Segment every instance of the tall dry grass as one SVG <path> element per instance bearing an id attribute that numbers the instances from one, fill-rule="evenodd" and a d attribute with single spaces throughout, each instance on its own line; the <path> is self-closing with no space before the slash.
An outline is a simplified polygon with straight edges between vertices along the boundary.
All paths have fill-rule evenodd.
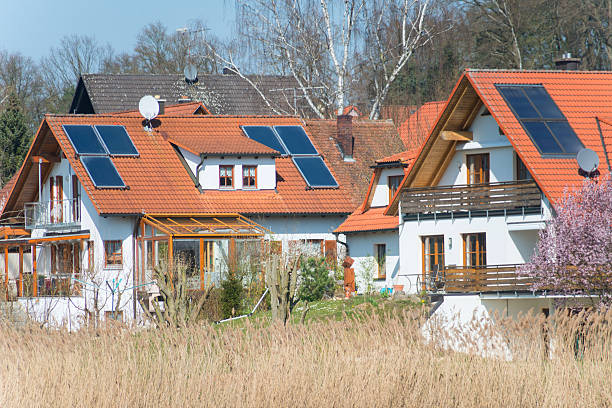
<path id="1" fill-rule="evenodd" d="M 356 321 L 324 322 L 288 326 L 248 324 L 242 327 L 204 327 L 169 330 L 131 330 L 119 328 L 73 333 L 59 330 L 17 329 L 4 326 L 0 335 L 0 407 L 84 407 L 295 406 L 318 407 L 324 406 L 527 407 L 612 407 L 612 314 L 581 318 L 564 318 L 548 322 L 547 335 L 543 334 L 544 321 L 532 317 L 516 322 L 498 320 L 496 333 L 513 352 L 512 361 L 444 350 L 437 341 L 423 342 L 422 320 L 418 315 L 404 314 L 385 318 L 375 317 Z M 551 340 L 553 358 L 545 358 L 545 337 Z M 577 359 L 574 340 L 581 329 L 579 350 Z M 472 340 L 464 336 L 466 346 Z M 493 330 L 489 326 L 477 330 Z"/>

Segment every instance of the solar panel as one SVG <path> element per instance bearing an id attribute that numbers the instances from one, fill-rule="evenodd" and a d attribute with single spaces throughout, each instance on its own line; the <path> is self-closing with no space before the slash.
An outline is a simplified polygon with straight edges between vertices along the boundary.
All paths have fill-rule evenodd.
<path id="1" fill-rule="evenodd" d="M 574 155 L 584 147 L 564 115 L 542 85 L 522 85 L 518 86 L 496 85 L 498 90 L 540 152 L 544 155 L 548 154 L 555 155 Z"/>
<path id="2" fill-rule="evenodd" d="M 539 112 L 542 118 L 555 119 L 565 119 L 563 114 L 547 92 L 542 86 L 529 86 L 524 88 L 525 93 Z"/>
<path id="3" fill-rule="evenodd" d="M 275 133 L 271 127 L 267 126 L 243 126 L 242 128 L 247 137 L 275 150 L 282 154 L 287 154 L 286 150 Z"/>
<path id="4" fill-rule="evenodd" d="M 138 152 L 126 130 L 125 127 L 116 125 L 96 125 L 95 128 L 99 134 L 103 142 L 111 155 L 120 155 L 137 156 Z"/>
<path id="5" fill-rule="evenodd" d="M 314 187 L 337 187 L 338 184 L 328 168 L 320 156 L 298 157 L 300 156 L 292 158 L 303 177 L 309 186 Z"/>
<path id="6" fill-rule="evenodd" d="M 122 179 L 110 158 L 106 156 L 81 156 L 80 159 L 95 186 L 99 188 L 121 187 L 125 187 L 125 184 Z"/>
<path id="7" fill-rule="evenodd" d="M 301 126 L 274 126 L 274 129 L 277 133 L 284 144 L 287 148 L 290 154 L 299 155 L 316 155 L 318 153 L 305 131 Z"/>
<path id="8" fill-rule="evenodd" d="M 77 154 L 97 154 L 106 155 L 107 152 L 95 132 L 92 126 L 88 125 L 63 125 L 64 131 L 69 139 Z"/>
<path id="9" fill-rule="evenodd" d="M 518 119 L 533 118 L 539 118 L 540 116 L 529 101 L 521 88 L 517 86 L 500 86 L 499 89 L 508 104 L 512 109 L 517 117 Z"/>

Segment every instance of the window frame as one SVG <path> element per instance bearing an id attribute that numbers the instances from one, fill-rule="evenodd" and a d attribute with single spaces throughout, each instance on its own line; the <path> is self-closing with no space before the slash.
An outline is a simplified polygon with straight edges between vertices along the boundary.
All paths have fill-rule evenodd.
<path id="1" fill-rule="evenodd" d="M 476 268 L 483 267 L 487 265 L 487 261 L 486 232 L 474 232 L 472 233 L 468 233 L 462 234 L 463 246 L 463 265 L 466 267 L 471 267 Z M 476 248 L 468 251 L 469 241 L 470 237 L 475 237 Z M 475 255 L 476 264 L 472 264 L 472 255 Z"/>
<path id="2" fill-rule="evenodd" d="M 105 268 L 123 268 L 123 261 L 122 240 L 104 240 L 103 243 L 104 251 L 104 255 L 105 263 L 104 261 Z M 119 263 L 114 262 L 109 264 L 109 254 L 108 248 L 109 250 L 109 245 L 118 245 L 119 251 L 117 252 L 112 252 L 110 255 L 113 258 L 119 258 Z"/>
<path id="3" fill-rule="evenodd" d="M 434 256 L 435 261 L 439 271 L 445 267 L 445 237 L 444 235 L 425 235 L 421 236 L 422 250 L 422 286 L 425 291 L 428 274 L 433 273 L 433 268 L 427 269 L 427 257 Z M 431 241 L 434 241 L 434 251 L 431 253 Z"/>
<path id="4" fill-rule="evenodd" d="M 534 180 L 529 170 L 521 159 L 515 151 L 514 157 L 515 155 L 515 180 L 519 181 L 524 180 Z M 522 176 L 526 174 L 527 178 Z"/>
<path id="5" fill-rule="evenodd" d="M 388 175 L 387 178 L 387 184 L 389 196 L 389 198 L 388 202 L 390 203 L 393 197 L 399 188 L 404 177 L 404 175 Z M 394 186 L 394 189 L 392 189 L 392 181 L 396 181 L 397 179 L 397 186 Z"/>
<path id="6" fill-rule="evenodd" d="M 257 165 L 243 165 L 242 168 L 242 185 L 243 189 L 257 189 Z M 254 174 L 252 176 L 248 174 L 246 176 L 245 174 L 245 170 L 254 170 Z M 248 185 L 248 183 L 245 183 L 245 180 L 250 180 L 248 179 L 252 179 L 253 183 L 253 185 Z"/>
<path id="7" fill-rule="evenodd" d="M 233 189 L 234 187 L 234 180 L 235 166 L 233 165 L 219 165 L 219 188 L 222 189 Z M 232 170 L 231 171 L 231 175 L 229 176 L 225 175 L 225 176 L 222 175 L 222 171 L 223 169 L 227 170 L 228 169 Z M 221 180 L 224 179 L 226 180 L 229 179 L 230 183 L 229 185 L 225 184 L 226 185 L 222 185 Z"/>
<path id="8" fill-rule="evenodd" d="M 467 185 L 482 184 L 490 183 L 490 153 L 478 153 L 476 154 L 466 154 L 466 158 L 467 176 L 466 183 Z M 477 169 L 471 170 L 472 159 L 475 167 L 477 163 L 480 166 L 478 170 Z M 472 177 L 473 175 L 475 180 L 476 176 L 479 176 L 481 181 L 477 182 L 471 182 Z M 471 173 L 476 170 L 476 174 Z M 482 159 L 486 158 L 486 160 Z M 481 180 L 486 179 L 483 181 Z"/>
<path id="9" fill-rule="evenodd" d="M 377 279 L 386 279 L 386 243 L 375 243 L 374 246 L 374 252 L 375 256 L 374 256 L 377 266 Z M 381 254 L 381 248 L 382 250 L 382 257 Z"/>

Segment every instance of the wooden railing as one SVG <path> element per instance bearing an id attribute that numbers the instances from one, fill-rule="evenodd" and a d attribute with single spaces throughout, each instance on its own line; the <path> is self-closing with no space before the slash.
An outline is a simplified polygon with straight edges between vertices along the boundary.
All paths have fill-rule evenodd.
<path id="1" fill-rule="evenodd" d="M 441 186 L 405 189 L 401 196 L 401 209 L 403 214 L 434 213 L 505 210 L 520 208 L 539 208 L 541 204 L 541 192 L 536 183 L 530 180 L 503 182 L 465 185 Z"/>
<path id="2" fill-rule="evenodd" d="M 464 266 L 456 267 L 446 267 L 443 271 L 441 278 L 443 291 L 447 293 L 473 293 L 484 292 L 529 291 L 533 282 L 533 278 L 523 277 L 518 275 L 516 269 L 517 265 L 485 265 L 487 266 L 475 267 Z"/>

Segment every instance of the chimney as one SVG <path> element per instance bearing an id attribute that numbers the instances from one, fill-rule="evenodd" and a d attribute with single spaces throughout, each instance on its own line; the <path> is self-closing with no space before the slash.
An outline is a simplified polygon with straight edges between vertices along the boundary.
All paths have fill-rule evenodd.
<path id="1" fill-rule="evenodd" d="M 352 126 L 352 115 L 337 115 L 337 124 L 336 141 L 343 155 L 344 160 L 352 160 L 353 156 L 354 140 Z"/>
<path id="2" fill-rule="evenodd" d="M 565 53 L 558 59 L 554 60 L 556 70 L 572 70 L 577 71 L 582 59 L 572 57 L 571 53 Z"/>
<path id="3" fill-rule="evenodd" d="M 158 99 L 159 111 L 158 115 L 163 115 L 165 111 L 165 104 L 166 100 L 164 99 Z"/>
<path id="4" fill-rule="evenodd" d="M 224 76 L 225 75 L 237 75 L 237 72 L 233 69 L 229 67 L 224 67 L 222 72 Z"/>

